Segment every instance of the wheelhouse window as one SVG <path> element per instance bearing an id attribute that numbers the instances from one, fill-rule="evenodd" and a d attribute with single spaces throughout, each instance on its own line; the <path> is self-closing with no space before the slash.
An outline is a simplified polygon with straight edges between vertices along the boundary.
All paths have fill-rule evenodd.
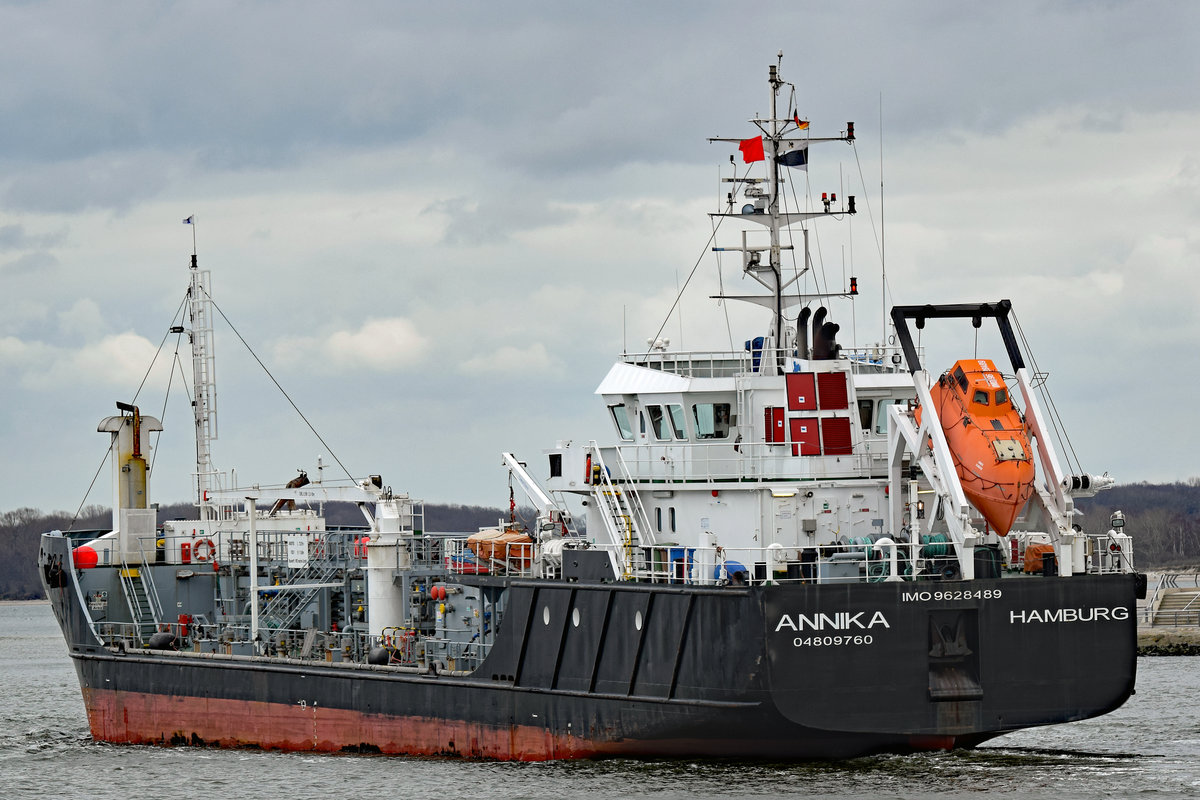
<path id="1" fill-rule="evenodd" d="M 906 401 L 899 399 L 885 400 L 878 401 L 878 408 L 875 425 L 875 433 L 879 435 L 885 435 L 888 431 L 888 407 L 892 405 L 902 405 Z"/>
<path id="2" fill-rule="evenodd" d="M 869 399 L 859 399 L 858 404 L 860 419 L 860 427 L 865 430 L 870 430 L 875 407 L 875 402 Z"/>
<path id="3" fill-rule="evenodd" d="M 692 406 L 695 425 L 697 434 L 700 439 L 725 439 L 729 437 L 731 421 L 729 403 L 699 403 Z"/>
<path id="4" fill-rule="evenodd" d="M 633 439 L 633 434 L 625 404 L 622 403 L 609 406 L 610 413 L 616 426 L 620 438 L 627 441 Z"/>
<path id="5" fill-rule="evenodd" d="M 983 390 L 975 390 L 973 397 L 973 402 L 977 404 L 986 406 L 990 404 L 989 393 Z"/>
<path id="6" fill-rule="evenodd" d="M 995 401 L 997 406 L 1003 405 L 1008 402 L 1008 396 L 1006 390 L 1002 389 L 998 389 L 995 396 Z"/>
<path id="7" fill-rule="evenodd" d="M 667 429 L 665 415 L 662 406 L 647 406 L 647 410 L 654 435 L 658 440 L 666 440 L 671 438 L 671 434 Z"/>
<path id="8" fill-rule="evenodd" d="M 685 419 L 685 414 L 682 406 L 677 404 L 666 405 L 670 422 L 675 438 L 683 440 L 687 438 Z"/>

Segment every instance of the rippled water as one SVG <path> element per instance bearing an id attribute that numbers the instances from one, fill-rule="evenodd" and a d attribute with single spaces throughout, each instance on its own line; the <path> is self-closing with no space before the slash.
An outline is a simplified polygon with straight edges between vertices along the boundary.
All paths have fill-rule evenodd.
<path id="1" fill-rule="evenodd" d="M 128 800 L 205 797 L 270 798 L 500 798 L 647 797 L 651 798 L 764 797 L 912 798 L 986 793 L 988 797 L 1086 799 L 1102 797 L 1195 798 L 1200 794 L 1200 658 L 1142 658 L 1139 663 L 1138 693 L 1120 710 L 1100 719 L 1006 735 L 974 751 L 862 758 L 851 761 L 792 764 L 748 764 L 736 762 L 622 760 L 536 764 L 482 763 L 384 757 L 121 746 L 93 743 L 89 737 L 75 674 L 47 604 L 0 604 L 0 798 L 85 797 Z"/>

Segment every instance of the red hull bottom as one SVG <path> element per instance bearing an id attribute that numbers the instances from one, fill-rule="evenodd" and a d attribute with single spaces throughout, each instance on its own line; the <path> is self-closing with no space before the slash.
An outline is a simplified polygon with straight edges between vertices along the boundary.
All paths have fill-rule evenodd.
<path id="1" fill-rule="evenodd" d="M 232 748 L 258 747 L 263 749 L 324 752 L 357 752 L 532 761 L 568 758 L 588 758 L 622 753 L 621 743 L 597 743 L 575 737 L 554 737 L 541 728 L 517 725 L 502 729 L 464 721 L 412 717 L 398 718 L 346 710 L 253 701 L 188 697 L 83 689 L 91 733 L 96 740 L 117 743 L 157 745 L 207 745 Z"/>
<path id="2" fill-rule="evenodd" d="M 208 746 L 314 752 L 340 752 L 518 761 L 615 757 L 692 756 L 705 752 L 732 758 L 763 758 L 761 743 L 724 739 L 684 739 L 595 741 L 574 736 L 556 736 L 539 727 L 514 725 L 502 729 L 468 721 L 411 717 L 400 718 L 346 710 L 253 701 L 171 696 L 84 688 L 83 693 L 92 736 L 95 740 L 113 743 L 164 746 Z M 956 737 L 910 736 L 906 750 L 947 750 L 976 744 L 986 736 L 969 742 Z"/>

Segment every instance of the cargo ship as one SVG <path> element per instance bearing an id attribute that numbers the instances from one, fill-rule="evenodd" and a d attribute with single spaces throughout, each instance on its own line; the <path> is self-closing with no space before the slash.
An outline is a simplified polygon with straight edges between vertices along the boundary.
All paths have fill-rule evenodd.
<path id="1" fill-rule="evenodd" d="M 443 533 L 426 530 L 422 503 L 371 474 L 341 483 L 302 473 L 286 484 L 238 486 L 214 465 L 216 404 L 211 277 L 192 255 L 185 317 L 171 329 L 191 342 L 196 455 L 194 519 L 158 522 L 151 498 L 150 449 L 162 423 L 125 401 L 98 428 L 110 437 L 114 502 L 111 531 L 44 533 L 39 554 L 41 579 L 77 671 L 92 737 L 105 742 L 532 760 L 634 756 L 812 759 L 969 747 L 1015 730 L 1095 717 L 1119 707 L 1135 689 L 1135 600 L 1146 592 L 1120 513 L 1090 529 L 1073 502 L 1112 483 L 1107 475 L 1063 471 L 1052 432 L 1061 424 L 1043 407 L 1009 300 L 895 306 L 887 342 L 864 348 L 842 346 L 832 314 L 854 302 L 857 281 L 815 295 L 798 291 L 810 267 L 808 231 L 856 214 L 855 198 L 830 194 L 790 209 L 786 187 L 807 169 L 810 149 L 855 145 L 854 126 L 818 138 L 786 94 L 778 63 L 769 67 L 770 117 L 752 119 L 753 137 L 710 140 L 738 153 L 714 218 L 714 239 L 759 293 L 718 298 L 757 304 L 762 318 L 739 350 L 683 352 L 656 335 L 643 352 L 622 354 L 596 389 L 603 433 L 595 441 L 557 441 L 536 471 L 514 453 L 501 454 L 512 510 L 483 531 Z M 967 353 L 943 373 L 928 371 L 913 332 L 937 324 L 997 330 L 997 361 Z M 355 503 L 363 525 L 350 530 L 325 523 L 327 503 Z"/>

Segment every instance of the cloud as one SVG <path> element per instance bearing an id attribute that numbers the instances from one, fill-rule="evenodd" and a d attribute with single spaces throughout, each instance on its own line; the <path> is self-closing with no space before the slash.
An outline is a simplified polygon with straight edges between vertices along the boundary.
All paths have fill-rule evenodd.
<path id="1" fill-rule="evenodd" d="M 172 165 L 168 159 L 147 151 L 136 156 L 104 154 L 81 159 L 69 159 L 48 163 L 26 165 L 6 181 L 0 183 L 0 206 L 24 212 L 60 214 L 95 208 L 110 209 L 122 213 L 161 193 L 167 184 Z"/>
<path id="2" fill-rule="evenodd" d="M 431 203 L 420 212 L 424 216 L 444 217 L 446 221 L 441 243 L 451 246 L 477 246 L 502 244 L 521 233 L 559 226 L 577 219 L 578 211 L 567 206 L 535 199 L 514 200 L 514 197 L 526 198 L 529 194 L 508 187 L 510 193 L 503 197 L 479 196 L 469 199 L 462 197 L 443 199 Z M 482 190 L 490 195 L 494 188 L 484 186 Z"/>
<path id="3" fill-rule="evenodd" d="M 15 374 L 17 382 L 24 388 L 41 391 L 76 389 L 97 384 L 131 393 L 139 386 L 154 358 L 157 346 L 132 331 L 108 336 L 78 348 L 60 347 L 38 341 L 24 341 L 12 336 L 0 338 L 0 369 Z"/>
<path id="4" fill-rule="evenodd" d="M 525 374 L 529 376 L 542 375 L 548 372 L 558 374 L 562 371 L 562 363 L 550 356 L 544 344 L 537 342 L 523 348 L 507 345 L 502 346 L 492 352 L 471 358 L 463 363 L 461 369 L 464 373 Z"/>
<path id="5" fill-rule="evenodd" d="M 42 251 L 38 251 L 17 257 L 0 265 L 0 272 L 10 276 L 49 272 L 55 270 L 59 264 L 59 260 L 52 254 Z"/>
<path id="6" fill-rule="evenodd" d="M 858 121 L 859 145 L 815 149 L 810 174 L 789 174 L 789 188 L 857 194 L 859 212 L 851 225 L 813 224 L 813 271 L 794 284 L 804 292 L 832 290 L 858 275 L 857 316 L 837 310 L 846 346 L 886 337 L 886 309 L 894 302 L 954 302 L 1011 297 L 1068 403 L 1099 396 L 1095 376 L 1122 363 L 1174 388 L 1133 399 L 1149 422 L 1109 432 L 1112 405 L 1078 421 L 1081 448 L 1124 461 L 1129 479 L 1187 469 L 1198 440 L 1172 422 L 1171 400 L 1195 393 L 1186 349 L 1200 337 L 1200 155 L 1200 61 L 1193 55 L 1200 5 L 1173 2 L 1052 4 L 1022 0 L 1012 7 L 866 1 L 853 8 L 767 2 L 762 11 L 780 30 L 812 31 L 802 46 L 770 41 L 714 61 L 729 46 L 730 9 L 712 0 L 678 9 L 623 0 L 602 4 L 473 3 L 457 9 L 369 0 L 342 8 L 307 1 L 283 15 L 278 4 L 89 5 L 51 2 L 0 4 L 0 72 L 23 77 L 0 85 L 0 404 L 53 415 L 62 431 L 95 430 L 91 395 L 136 388 L 151 350 L 132 330 L 157 343 L 179 301 L 194 233 L 218 300 L 248 340 L 305 375 L 352 376 L 360 392 L 327 394 L 367 464 L 394 458 L 368 429 L 400 391 L 414 403 L 454 397 L 453 424 L 397 421 L 414 446 L 438 452 L 534 451 L 557 437 L 591 439 L 609 430 L 590 393 L 622 346 L 636 352 L 657 334 L 681 350 L 734 350 L 766 328 L 762 308 L 708 297 L 759 290 L 726 252 L 720 281 L 710 247 L 740 244 L 729 226 L 706 244 L 737 146 L 704 138 L 749 136 L 748 116 L 767 112 L 766 69 L 783 45 L 782 74 L 819 137 Z M 482 501 L 495 481 L 493 459 L 430 459 L 411 472 L 412 489 L 461 502 Z M 254 415 L 256 429 L 271 428 L 275 409 L 246 407 L 233 343 L 216 319 L 223 422 Z M 276 453 L 257 439 L 222 435 L 221 458 L 242 468 Z M 0 464 L 0 485 L 21 486 L 21 503 L 60 505 L 61 487 L 31 485 Z M 520 411 L 530 373 L 539 375 L 553 420 Z M 12 452 L 35 453 L 27 428 L 11 415 L 2 443 Z M 473 399 L 474 374 L 504 389 L 506 409 Z M 879 297 L 880 254 L 885 243 L 892 297 Z M 882 225 L 880 156 L 887 167 L 887 226 Z M 202 225 L 179 225 L 193 211 Z"/>
<path id="7" fill-rule="evenodd" d="M 69 309 L 58 313 L 59 326 L 64 333 L 83 337 L 96 335 L 107 327 L 104 316 L 96 302 L 90 298 L 80 298 Z"/>
<path id="8" fill-rule="evenodd" d="M 28 326 L 41 324 L 50 317 L 50 309 L 48 305 L 28 297 L 12 296 L 0 297 L 0 335 L 12 335 Z"/>
<path id="9" fill-rule="evenodd" d="M 40 234 L 28 234 L 22 224 L 8 224 L 0 226 L 0 251 L 32 249 L 43 249 L 59 245 L 65 241 L 67 234 L 66 228 L 50 233 Z"/>
<path id="10" fill-rule="evenodd" d="M 420 363 L 428 351 L 431 342 L 406 318 L 392 317 L 368 320 L 357 330 L 339 330 L 322 337 L 295 337 L 282 340 L 274 346 L 276 357 L 280 362 L 293 364 L 305 361 L 315 356 L 321 359 L 323 365 L 333 370 L 348 371 L 359 369 L 381 372 L 396 372 Z"/>

